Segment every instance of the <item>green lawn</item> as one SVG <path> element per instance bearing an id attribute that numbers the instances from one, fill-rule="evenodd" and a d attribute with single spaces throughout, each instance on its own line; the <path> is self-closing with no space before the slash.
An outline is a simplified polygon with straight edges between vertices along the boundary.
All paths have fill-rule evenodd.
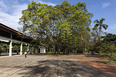
<path id="1" fill-rule="evenodd" d="M 50 53 L 52 53 L 52 51 L 47 52 Z"/>
<path id="2" fill-rule="evenodd" d="M 100 63 L 109 64 L 116 65 L 116 62 L 102 62 Z"/>

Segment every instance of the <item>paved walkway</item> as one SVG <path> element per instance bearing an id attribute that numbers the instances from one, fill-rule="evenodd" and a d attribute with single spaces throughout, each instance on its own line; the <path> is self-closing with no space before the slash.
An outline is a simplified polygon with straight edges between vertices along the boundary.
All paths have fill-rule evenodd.
<path id="1" fill-rule="evenodd" d="M 24 54 L 23 56 L 18 56 L 8 57 L 0 58 L 0 77 L 113 77 L 113 76 L 100 70 L 88 65 L 77 60 L 77 57 L 59 56 L 61 57 L 54 56 L 40 55 L 42 56 L 38 55 L 28 55 L 27 58 L 24 58 Z"/>

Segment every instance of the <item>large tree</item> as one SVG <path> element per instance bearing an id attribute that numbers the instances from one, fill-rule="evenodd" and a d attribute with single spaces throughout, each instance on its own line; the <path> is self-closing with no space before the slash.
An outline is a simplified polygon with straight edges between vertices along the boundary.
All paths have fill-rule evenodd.
<path id="1" fill-rule="evenodd" d="M 32 2 L 31 4 L 28 4 L 28 8 L 25 10 L 23 10 L 23 14 L 21 18 L 20 17 L 20 22 L 23 26 L 24 31 L 32 32 L 34 35 L 36 40 L 38 40 L 39 44 L 40 44 L 44 46 L 49 47 L 50 44 L 52 44 L 53 48 L 53 54 L 56 54 L 55 50 L 56 46 L 59 54 L 60 54 L 61 49 L 64 49 L 65 47 L 65 52 L 63 53 L 67 53 L 70 51 L 66 51 L 72 49 L 77 50 L 79 45 L 79 39 L 81 43 L 85 45 L 87 39 L 86 37 L 88 36 L 89 32 L 89 28 L 91 21 L 92 13 L 91 13 L 87 11 L 85 3 L 82 3 L 80 2 L 75 5 L 72 5 L 66 0 L 62 2 L 61 5 L 57 5 L 53 7 L 54 6 L 48 6 L 47 4 L 37 3 L 33 1 Z"/>

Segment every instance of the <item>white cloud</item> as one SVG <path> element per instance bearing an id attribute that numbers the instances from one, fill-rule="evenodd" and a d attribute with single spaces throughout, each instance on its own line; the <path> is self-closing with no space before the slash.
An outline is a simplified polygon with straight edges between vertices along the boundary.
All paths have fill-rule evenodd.
<path id="1" fill-rule="evenodd" d="M 19 27 L 23 26 L 18 24 L 19 20 L 19 18 L 20 18 L 22 14 L 22 10 L 25 10 L 27 7 L 28 3 L 19 3 L 18 0 L 0 0 L 0 23 L 1 23 L 14 29 L 17 30 L 17 27 Z M 40 0 L 32 0 L 34 1 L 38 3 L 38 2 L 43 3 L 54 6 L 57 5 L 49 2 L 44 2 Z"/>
<path id="2" fill-rule="evenodd" d="M 99 5 L 91 5 L 91 7 L 95 8 L 99 7 Z"/>
<path id="3" fill-rule="evenodd" d="M 49 2 L 44 2 L 40 0 L 38 1 L 41 3 L 42 3 L 54 6 L 57 5 Z"/>
<path id="4" fill-rule="evenodd" d="M 1 0 L 0 3 L 0 10 L 4 11 L 8 11 L 9 7 L 5 5 L 7 4 L 3 3 L 5 2 Z"/>
<path id="5" fill-rule="evenodd" d="M 2 23 L 16 30 L 18 26 L 19 27 L 22 26 L 18 24 L 19 20 L 19 18 L 20 18 L 22 14 L 21 13 L 22 9 L 23 11 L 25 7 L 25 10 L 27 5 L 25 4 L 22 5 L 14 5 L 15 8 L 11 7 L 12 11 L 11 10 L 12 14 L 11 14 L 4 12 L 0 11 L 0 23 Z"/>
<path id="6" fill-rule="evenodd" d="M 42 0 L 32 0 L 34 1 L 38 3 L 40 2 L 41 3 L 47 4 L 53 6 L 58 5 L 50 2 L 43 2 Z M 31 0 L 29 0 L 31 1 L 33 1 Z"/>
<path id="7" fill-rule="evenodd" d="M 105 8 L 109 6 L 111 4 L 109 3 L 104 3 L 102 6 L 102 8 Z"/>
<path id="8" fill-rule="evenodd" d="M 116 25 L 115 25 L 111 27 L 109 28 L 111 29 L 116 29 Z"/>
<path id="9" fill-rule="evenodd" d="M 0 1 L 0 6 L 4 8 L 7 7 L 3 1 Z"/>
<path id="10" fill-rule="evenodd" d="M 19 4 L 18 0 L 15 0 L 15 3 L 14 0 L 12 1 L 13 0 L 8 1 L 2 0 L 0 2 L 0 23 L 1 23 L 14 29 L 17 30 L 17 26 L 18 27 L 22 26 L 18 24 L 19 20 L 19 18 L 20 18 L 22 14 L 21 15 L 22 10 L 26 9 L 27 5 L 28 4 Z"/>

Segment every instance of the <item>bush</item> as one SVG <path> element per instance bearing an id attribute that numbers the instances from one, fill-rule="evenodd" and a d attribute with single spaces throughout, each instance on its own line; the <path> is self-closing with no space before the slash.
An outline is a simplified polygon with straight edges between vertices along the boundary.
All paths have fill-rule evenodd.
<path id="1" fill-rule="evenodd" d="M 116 58 L 116 51 L 115 44 L 111 43 L 102 43 L 97 47 L 96 47 L 100 55 L 101 54 L 107 55 L 109 56 L 107 56 L 109 60 L 110 58 L 110 62 L 111 61 Z"/>
<path id="2" fill-rule="evenodd" d="M 114 52 L 111 53 L 110 51 L 108 54 L 108 59 L 110 59 L 110 61 L 111 61 L 115 59 L 116 59 L 116 53 Z"/>

